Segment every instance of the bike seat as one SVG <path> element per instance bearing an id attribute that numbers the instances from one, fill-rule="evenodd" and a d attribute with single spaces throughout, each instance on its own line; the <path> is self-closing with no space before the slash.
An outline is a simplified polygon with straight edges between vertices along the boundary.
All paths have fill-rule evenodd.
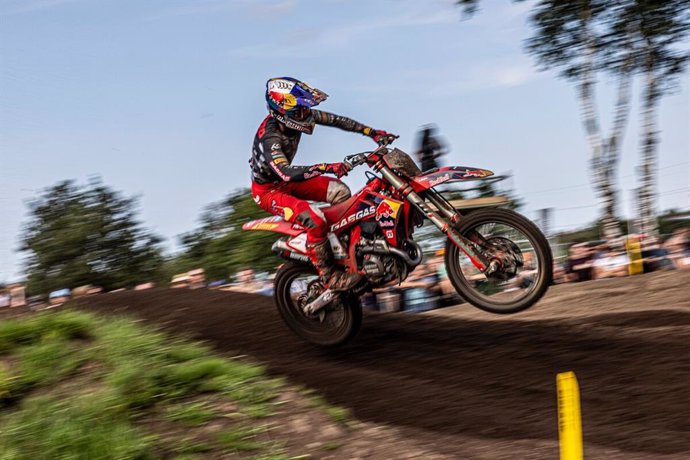
<path id="1" fill-rule="evenodd" d="M 333 223 L 339 221 L 346 213 L 350 208 L 358 199 L 358 195 L 354 195 L 343 202 L 333 205 L 320 208 L 324 214 L 328 223 Z"/>

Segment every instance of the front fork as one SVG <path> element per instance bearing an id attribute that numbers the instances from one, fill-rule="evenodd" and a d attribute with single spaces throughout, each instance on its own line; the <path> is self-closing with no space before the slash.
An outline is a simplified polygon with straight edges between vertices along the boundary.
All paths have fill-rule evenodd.
<path id="1" fill-rule="evenodd" d="M 481 241 L 473 241 L 460 235 L 454 228 L 454 224 L 458 223 L 461 217 L 459 213 L 437 192 L 432 189 L 429 190 L 428 197 L 429 201 L 437 208 L 439 212 L 433 210 L 420 195 L 416 193 L 409 184 L 401 180 L 391 169 L 382 164 L 379 170 L 383 177 L 416 208 L 421 212 L 462 251 L 468 256 L 475 267 L 483 273 L 492 265 L 485 255 L 476 249 L 475 244 L 481 243 Z M 445 220 L 439 213 L 444 214 Z"/>

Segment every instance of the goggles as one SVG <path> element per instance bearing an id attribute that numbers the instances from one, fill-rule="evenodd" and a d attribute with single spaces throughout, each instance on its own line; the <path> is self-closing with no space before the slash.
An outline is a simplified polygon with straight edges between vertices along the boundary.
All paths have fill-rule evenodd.
<path id="1" fill-rule="evenodd" d="M 300 106 L 302 107 L 299 107 L 293 112 L 289 114 L 289 118 L 291 118 L 296 121 L 304 121 L 308 119 L 311 115 L 311 109 L 308 107 Z"/>

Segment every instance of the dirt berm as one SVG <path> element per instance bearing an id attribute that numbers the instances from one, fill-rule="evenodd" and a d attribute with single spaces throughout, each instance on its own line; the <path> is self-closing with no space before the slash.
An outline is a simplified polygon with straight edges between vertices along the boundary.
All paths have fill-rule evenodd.
<path id="1" fill-rule="evenodd" d="M 403 435 L 415 439 L 442 454 L 457 458 L 558 458 L 555 375 L 559 372 L 574 370 L 580 382 L 586 458 L 690 459 L 690 272 L 674 272 L 553 287 L 543 300 L 528 312 L 506 317 L 487 314 L 463 305 L 426 314 L 367 314 L 362 331 L 351 346 L 334 351 L 322 351 L 302 342 L 290 333 L 279 319 L 271 298 L 205 290 L 159 290 L 115 293 L 78 301 L 82 308 L 101 312 L 135 314 L 150 322 L 208 341 L 219 350 L 234 354 L 246 354 L 266 364 L 270 371 L 322 392 L 330 402 L 351 408 L 358 419 L 396 426 Z"/>

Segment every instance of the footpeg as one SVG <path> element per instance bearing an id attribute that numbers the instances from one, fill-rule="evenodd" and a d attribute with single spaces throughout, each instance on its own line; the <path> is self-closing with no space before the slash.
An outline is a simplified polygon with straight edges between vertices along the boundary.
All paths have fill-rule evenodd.
<path id="1" fill-rule="evenodd" d="M 313 301 L 303 307 L 303 311 L 308 315 L 312 315 L 318 312 L 323 308 L 332 302 L 336 297 L 337 293 L 331 290 L 332 289 L 327 289 Z"/>

